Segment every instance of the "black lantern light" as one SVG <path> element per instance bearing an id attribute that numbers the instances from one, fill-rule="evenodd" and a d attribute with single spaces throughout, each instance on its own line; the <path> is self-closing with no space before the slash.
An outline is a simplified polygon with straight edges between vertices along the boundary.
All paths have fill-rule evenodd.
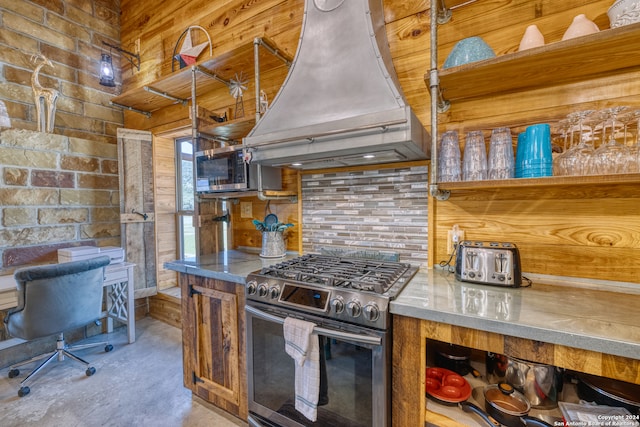
<path id="1" fill-rule="evenodd" d="M 101 53 L 100 70 L 100 84 L 104 86 L 113 87 L 115 86 L 115 78 L 111 54 Z M 134 67 L 136 67 L 139 72 L 140 70 L 140 55 L 137 53 L 130 52 L 119 47 L 115 46 L 103 41 L 102 43 L 112 49 L 114 49 L 121 53 L 126 60 Z"/>
<path id="2" fill-rule="evenodd" d="M 101 55 L 100 70 L 100 85 L 111 87 L 115 86 L 113 65 L 112 64 L 112 57 L 108 54 L 104 53 Z"/>

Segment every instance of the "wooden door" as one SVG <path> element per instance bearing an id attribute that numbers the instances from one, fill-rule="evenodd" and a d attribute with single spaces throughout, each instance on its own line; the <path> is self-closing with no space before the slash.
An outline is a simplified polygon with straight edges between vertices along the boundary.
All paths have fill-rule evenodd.
<path id="1" fill-rule="evenodd" d="M 247 416 L 246 375 L 244 351 L 244 323 L 241 311 L 244 307 L 243 294 L 237 289 L 242 287 L 233 283 L 191 275 L 181 274 L 180 279 L 182 291 L 183 317 L 183 340 L 184 378 L 185 386 L 189 388 L 197 395 L 219 407 L 245 420 Z"/>
<path id="2" fill-rule="evenodd" d="M 154 197 L 152 142 L 152 133 L 145 131 L 122 129 L 117 129 L 117 135 L 120 187 L 119 185 L 120 202 L 121 242 L 124 249 L 127 261 L 137 264 L 134 270 L 135 280 L 135 298 L 145 297 L 155 295 L 157 290 L 156 275 L 156 243 Z"/>

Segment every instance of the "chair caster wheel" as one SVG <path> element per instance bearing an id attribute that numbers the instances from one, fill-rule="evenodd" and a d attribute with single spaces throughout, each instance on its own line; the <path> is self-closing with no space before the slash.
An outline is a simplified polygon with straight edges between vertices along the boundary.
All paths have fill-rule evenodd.
<path id="1" fill-rule="evenodd" d="M 19 369 L 11 369 L 8 373 L 8 377 L 10 378 L 14 378 L 18 376 L 20 372 Z"/>
<path id="2" fill-rule="evenodd" d="M 30 388 L 26 386 L 19 388 L 18 395 L 19 397 L 23 397 L 30 393 Z"/>
<path id="3" fill-rule="evenodd" d="M 104 352 L 109 352 L 113 350 L 113 346 L 111 344 L 107 344 L 104 349 L 106 351 Z"/>
<path id="4" fill-rule="evenodd" d="M 91 376 L 95 374 L 96 370 L 94 367 L 88 367 L 86 371 L 86 376 Z"/>

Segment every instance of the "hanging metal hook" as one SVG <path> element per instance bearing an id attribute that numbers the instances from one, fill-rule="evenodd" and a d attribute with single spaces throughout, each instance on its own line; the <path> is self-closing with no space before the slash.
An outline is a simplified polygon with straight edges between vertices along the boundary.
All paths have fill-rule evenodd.
<path id="1" fill-rule="evenodd" d="M 228 211 L 227 211 L 224 215 L 212 218 L 212 221 L 217 222 L 224 222 L 229 223 L 231 220 L 231 218 Z"/>
<path id="2" fill-rule="evenodd" d="M 138 212 L 134 209 L 132 209 L 131 213 L 139 215 L 145 220 L 149 219 L 148 218 L 148 215 L 146 213 L 142 213 Z"/>

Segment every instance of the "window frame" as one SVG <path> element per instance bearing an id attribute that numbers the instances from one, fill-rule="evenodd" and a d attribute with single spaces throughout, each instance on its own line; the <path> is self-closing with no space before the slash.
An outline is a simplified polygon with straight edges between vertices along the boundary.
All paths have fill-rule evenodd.
<path id="1" fill-rule="evenodd" d="M 194 231 L 194 235 L 197 231 L 193 223 L 195 216 L 195 190 L 192 195 L 193 201 L 193 205 L 191 209 L 184 209 L 185 202 L 183 180 L 183 161 L 187 161 L 191 162 L 192 168 L 192 189 L 195 188 L 194 167 L 194 151 L 195 145 L 191 137 L 175 138 L 175 146 L 176 190 L 175 198 L 176 208 L 175 212 L 176 226 L 176 246 L 177 254 L 179 259 L 184 259 L 197 256 L 197 242 L 193 248 L 194 252 L 188 258 L 185 252 L 185 228 L 184 219 L 190 216 Z M 181 149 L 184 142 L 191 142 L 191 153 L 186 153 Z"/>

